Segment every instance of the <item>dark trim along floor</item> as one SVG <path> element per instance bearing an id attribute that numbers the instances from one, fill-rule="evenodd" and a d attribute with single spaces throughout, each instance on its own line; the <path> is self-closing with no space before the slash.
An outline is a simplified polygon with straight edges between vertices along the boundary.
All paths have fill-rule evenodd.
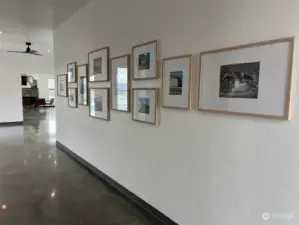
<path id="1" fill-rule="evenodd" d="M 15 122 L 6 122 L 0 123 L 0 127 L 6 127 L 19 126 L 23 126 L 24 125 L 23 121 L 17 121 Z"/>
<path id="2" fill-rule="evenodd" d="M 134 194 L 117 182 L 95 167 L 73 152 L 68 148 L 62 144 L 58 141 L 56 141 L 56 144 L 57 148 L 61 150 L 71 157 L 74 160 L 80 164 L 92 174 L 113 188 L 118 192 L 120 193 L 126 198 L 136 204 L 145 211 L 154 217 L 160 224 L 169 225 L 178 225 L 177 223 L 173 221 L 168 217 L 152 206 L 147 203 L 143 200 Z"/>

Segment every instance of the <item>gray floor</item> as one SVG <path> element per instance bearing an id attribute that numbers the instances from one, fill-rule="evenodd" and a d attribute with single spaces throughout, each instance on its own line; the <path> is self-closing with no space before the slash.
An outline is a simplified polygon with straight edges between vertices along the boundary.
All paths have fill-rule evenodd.
<path id="1" fill-rule="evenodd" d="M 134 205 L 124 199 L 91 175 L 66 155 L 55 147 L 56 140 L 55 133 L 55 109 L 39 110 L 26 110 L 24 114 L 25 122 L 24 126 L 0 128 L 0 224 L 7 225 L 106 225 L 152 225 L 157 223 L 149 219 L 150 218 Z"/>

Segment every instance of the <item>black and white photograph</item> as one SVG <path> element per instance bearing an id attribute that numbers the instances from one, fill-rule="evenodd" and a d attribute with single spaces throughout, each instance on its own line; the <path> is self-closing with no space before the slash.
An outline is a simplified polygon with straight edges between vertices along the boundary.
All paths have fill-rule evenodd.
<path id="1" fill-rule="evenodd" d="M 248 63 L 242 63 L 238 64 L 222 65 L 220 69 L 220 76 L 219 97 L 222 98 L 241 98 L 254 99 L 258 99 L 259 78 L 260 72 L 260 62 L 252 62 Z"/>
<path id="2" fill-rule="evenodd" d="M 183 71 L 174 71 L 169 73 L 169 91 L 169 95 L 182 95 L 183 79 Z"/>
<path id="3" fill-rule="evenodd" d="M 102 112 L 103 110 L 102 96 L 98 96 L 94 98 L 94 105 L 95 103 L 94 109 L 95 111 Z"/>
<path id="4" fill-rule="evenodd" d="M 102 57 L 98 58 L 95 58 L 93 64 L 93 74 L 101 74 L 102 72 Z"/>

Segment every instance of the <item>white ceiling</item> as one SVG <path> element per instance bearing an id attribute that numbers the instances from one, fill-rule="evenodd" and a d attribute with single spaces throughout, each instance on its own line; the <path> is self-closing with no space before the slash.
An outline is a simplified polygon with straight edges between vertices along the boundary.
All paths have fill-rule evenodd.
<path id="1" fill-rule="evenodd" d="M 74 13 L 87 4 L 91 0 L 0 0 L 0 30 L 4 31 L 0 36 L 0 50 L 4 51 L 9 50 L 25 50 L 25 41 L 30 41 L 33 43 L 32 48 L 38 50 L 43 53 L 47 53 L 47 51 L 53 49 L 53 28 L 57 27 L 59 24 L 67 19 Z"/>

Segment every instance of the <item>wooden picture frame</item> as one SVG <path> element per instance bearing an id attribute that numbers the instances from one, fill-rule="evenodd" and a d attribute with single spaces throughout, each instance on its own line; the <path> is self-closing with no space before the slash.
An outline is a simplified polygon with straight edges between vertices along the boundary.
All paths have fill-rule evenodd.
<path id="1" fill-rule="evenodd" d="M 77 62 L 70 62 L 72 63 L 68 63 L 67 66 L 67 79 L 69 84 L 73 83 L 77 83 Z M 73 71 L 70 70 L 72 69 Z"/>
<path id="2" fill-rule="evenodd" d="M 71 108 L 78 108 L 78 88 L 73 87 L 69 87 L 68 90 L 68 106 Z M 71 95 L 72 97 L 72 92 L 74 91 L 74 95 L 73 97 L 75 97 L 74 105 L 71 105 L 70 100 Z"/>
<path id="3" fill-rule="evenodd" d="M 163 108 L 189 110 L 191 109 L 192 79 L 193 72 L 192 67 L 192 54 L 188 54 L 186 55 L 176 56 L 162 59 L 162 83 L 161 104 Z M 171 73 L 176 73 L 180 72 L 181 80 L 181 86 L 179 89 L 179 93 L 170 94 L 171 90 L 170 83 L 172 83 L 168 80 L 168 76 L 167 72 L 169 72 L 169 76 L 171 76 Z M 173 104 L 166 102 L 167 97 Z M 187 91 L 183 89 L 186 84 L 187 86 Z M 168 71 L 165 70 L 170 67 L 173 69 Z M 185 78 L 186 74 L 189 77 Z M 168 95 L 165 94 L 167 90 Z"/>
<path id="4" fill-rule="evenodd" d="M 199 98 L 198 101 L 198 111 L 229 114 L 234 115 L 241 115 L 259 117 L 285 120 L 289 120 L 290 116 L 290 109 L 291 87 L 293 68 L 294 46 L 295 42 L 294 37 L 287 37 L 289 38 L 284 38 L 247 44 L 209 51 L 202 52 L 200 55 L 200 75 L 198 93 Z M 263 86 L 266 83 L 270 86 L 275 82 L 276 86 L 272 88 L 272 96 L 269 94 L 267 95 L 263 93 L 263 98 L 269 100 L 259 104 L 261 105 L 265 105 L 264 110 L 269 110 L 266 106 L 272 101 L 271 109 L 277 107 L 278 109 L 273 110 L 273 113 L 245 112 L 234 110 L 212 109 L 209 107 L 203 106 L 203 101 L 205 101 L 202 94 L 203 88 L 209 88 L 204 83 L 204 76 L 209 76 L 204 74 L 204 63 L 207 63 L 207 59 L 203 57 L 209 55 L 211 59 L 211 54 L 231 54 L 235 53 L 234 58 L 239 58 L 235 55 L 245 50 L 251 49 L 251 55 L 247 57 L 243 52 L 242 57 L 252 58 L 251 62 L 257 61 L 257 59 L 261 58 L 260 63 L 260 68 L 263 73 L 262 75 L 258 74 L 260 80 L 262 76 L 270 74 L 272 82 L 263 82 Z M 258 54 L 252 52 L 258 49 L 265 51 Z M 260 95 L 260 89 L 264 91 L 258 82 L 258 95 Z M 236 105 L 235 100 L 230 100 L 230 108 L 232 104 Z M 283 74 L 284 82 L 278 82 L 277 79 L 280 80 Z M 269 66 L 270 66 L 279 68 L 267 70 Z M 283 46 L 287 52 L 277 52 L 278 50 L 282 51 Z M 278 70 L 282 68 L 286 68 L 284 72 Z M 227 69 L 221 66 L 220 75 L 222 72 L 222 68 Z M 248 101 L 246 102 L 252 104 L 253 101 Z M 281 106 L 275 106 L 281 102 Z M 234 66 L 234 64 L 230 65 L 223 65 L 226 66 Z M 276 64 L 283 63 L 283 66 Z M 281 95 L 277 94 L 279 92 L 283 93 Z M 274 51 L 274 47 L 278 48 Z M 254 54 L 259 55 L 258 58 Z M 274 92 L 277 96 L 273 96 Z M 259 99 L 257 95 L 255 99 Z M 237 62 L 241 62 L 241 61 L 234 60 Z M 243 62 L 240 64 L 247 64 Z M 254 61 L 254 55 L 256 58 Z M 281 57 L 279 58 L 273 58 L 275 57 Z M 275 74 L 279 71 L 279 74 Z M 279 85 L 285 83 L 285 85 Z M 275 98 L 275 101 L 271 100 Z"/>
<path id="5" fill-rule="evenodd" d="M 155 41 L 152 41 L 133 46 L 132 49 L 132 80 L 151 80 L 158 79 L 160 76 L 160 42 L 157 40 L 153 40 Z M 147 59 L 143 60 L 142 61 L 142 57 Z M 141 70 L 140 66 L 143 65 Z M 147 62 L 145 63 L 140 64 L 142 63 L 141 62 Z M 155 66 L 152 69 L 151 66 Z M 137 61 L 138 63 L 138 68 L 137 65 Z M 140 71 L 139 73 L 137 72 Z M 142 75 L 139 74 L 144 74 Z"/>
<path id="6" fill-rule="evenodd" d="M 88 82 L 106 82 L 110 80 L 109 65 L 110 51 L 110 47 L 107 46 L 90 52 L 88 54 Z"/>
<path id="7" fill-rule="evenodd" d="M 123 55 L 115 57 L 110 59 L 110 75 L 111 85 L 110 92 L 111 90 L 110 97 L 111 103 L 110 101 L 111 110 L 122 112 L 127 112 L 127 113 L 131 111 L 131 80 L 130 55 L 126 54 L 127 55 Z M 115 107 L 114 98 L 115 98 L 114 91 L 117 91 L 117 87 L 114 86 L 117 84 L 115 73 L 114 70 L 115 70 L 114 66 L 114 62 L 119 65 L 122 65 L 122 69 L 125 67 L 127 70 L 127 84 L 126 88 L 127 94 L 127 103 L 126 107 L 123 106 Z M 126 109 L 121 109 L 124 108 Z"/>
<path id="8" fill-rule="evenodd" d="M 88 98 L 89 92 L 89 88 L 88 75 L 89 77 L 88 70 L 88 64 L 81 64 L 83 65 L 78 65 L 77 68 L 77 73 L 78 79 L 77 77 L 78 87 L 78 105 L 88 106 L 89 104 L 89 96 Z M 84 104 L 84 100 L 83 98 L 83 103 L 81 103 L 80 98 L 80 94 L 81 96 L 80 92 L 81 88 L 80 87 L 81 81 L 80 76 L 80 72 L 81 68 L 85 73 L 85 76 L 81 76 L 81 77 L 85 77 L 86 79 L 86 104 Z"/>
<path id="9" fill-rule="evenodd" d="M 159 89 L 157 88 L 132 88 L 132 120 L 137 122 L 154 125 L 158 125 L 160 121 L 158 117 L 159 117 L 159 103 L 160 105 L 159 98 Z M 153 91 L 155 95 L 153 98 L 155 101 L 155 102 L 152 106 L 156 107 L 155 108 L 155 112 L 153 113 L 154 117 L 155 118 L 151 121 L 142 120 L 137 118 L 136 120 L 135 116 L 137 109 L 137 107 L 135 107 L 136 103 L 135 93 L 133 92 L 137 92 L 139 91 Z M 149 109 L 147 113 L 149 114 L 150 112 L 150 105 L 148 105 Z M 140 108 L 138 110 L 140 113 Z"/>
<path id="10" fill-rule="evenodd" d="M 89 116 L 93 118 L 99 119 L 101 120 L 110 121 L 110 93 L 109 88 L 89 88 Z M 103 115 L 97 116 L 95 115 L 92 115 L 92 109 L 90 108 L 95 107 L 96 109 L 96 103 L 93 102 L 95 101 L 91 99 L 93 96 L 92 91 L 102 91 L 101 95 L 106 95 L 103 101 L 101 96 L 101 102 L 100 106 L 101 110 L 101 113 L 105 107 L 106 110 L 108 112 L 104 112 Z M 95 110 L 94 114 L 97 112 L 100 112 L 100 111 L 95 109 Z M 105 105 L 103 107 L 103 102 L 107 105 L 106 106 L 106 108 Z M 105 99 L 106 97 L 106 101 Z M 98 94 L 99 96 L 99 93 Z"/>
<path id="11" fill-rule="evenodd" d="M 57 96 L 60 97 L 68 97 L 68 85 L 67 74 L 59 74 L 61 75 L 57 75 L 57 76 L 56 80 L 57 78 L 56 84 L 57 82 L 56 92 L 57 90 Z M 65 87 L 64 85 L 65 91 L 65 95 L 61 95 L 59 92 L 60 85 L 59 81 L 60 77 L 64 77 L 65 83 Z"/>

